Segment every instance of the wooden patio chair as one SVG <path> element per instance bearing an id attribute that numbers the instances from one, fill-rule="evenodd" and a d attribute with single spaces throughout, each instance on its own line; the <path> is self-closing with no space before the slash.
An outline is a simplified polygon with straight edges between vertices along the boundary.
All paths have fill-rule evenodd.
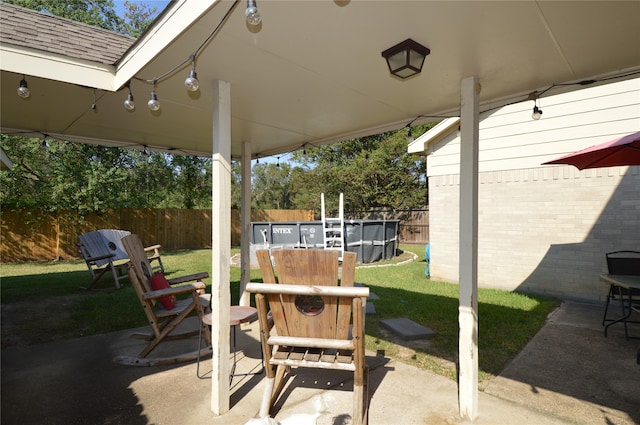
<path id="1" fill-rule="evenodd" d="M 369 288 L 353 286 L 357 253 L 345 252 L 342 264 L 342 272 L 339 286 L 339 254 L 336 250 L 277 250 L 272 252 L 277 280 L 268 250 L 256 251 L 264 283 L 247 283 L 247 290 L 256 293 L 256 298 L 267 381 L 259 413 L 260 417 L 268 416 L 281 393 L 291 368 L 302 367 L 348 371 L 354 373 L 353 425 L 367 424 L 368 415 L 367 372 L 364 347 L 364 304 L 369 294 Z M 277 335 L 271 332 L 269 308 Z"/>
<path id="2" fill-rule="evenodd" d="M 129 231 L 114 229 L 101 229 L 80 235 L 78 246 L 86 264 L 92 277 L 92 281 L 88 286 L 83 288 L 88 290 L 102 278 L 107 272 L 111 272 L 115 283 L 116 288 L 120 288 L 120 280 L 126 278 L 129 259 L 120 239 L 131 234 Z M 161 245 L 154 245 L 144 248 L 149 257 L 149 261 L 157 263 L 152 269 L 165 272 L 159 250 Z"/>
<path id="3" fill-rule="evenodd" d="M 148 340 L 149 344 L 135 357 L 129 356 L 119 356 L 114 359 L 116 363 L 139 366 L 150 366 L 194 360 L 199 356 L 203 356 L 212 353 L 210 330 L 203 322 L 204 313 L 210 308 L 210 294 L 205 294 L 205 284 L 201 280 L 210 276 L 205 272 L 165 280 L 163 273 L 154 273 L 141 241 L 137 235 L 132 234 L 121 239 L 130 260 L 128 275 L 139 299 L 141 305 L 151 327 L 152 333 L 135 333 L 131 336 Z M 182 353 L 170 357 L 154 358 L 147 358 L 150 352 L 156 348 L 161 342 L 172 339 L 198 336 L 201 331 L 206 347 L 190 352 Z M 195 312 L 198 317 L 198 329 L 173 333 L 186 317 Z M 176 299 L 180 294 L 187 294 L 188 298 Z"/>

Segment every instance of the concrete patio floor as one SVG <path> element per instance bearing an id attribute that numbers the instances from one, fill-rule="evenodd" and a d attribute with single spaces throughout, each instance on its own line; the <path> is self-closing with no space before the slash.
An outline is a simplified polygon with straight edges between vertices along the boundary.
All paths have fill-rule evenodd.
<path id="1" fill-rule="evenodd" d="M 638 340 L 625 341 L 621 326 L 614 326 L 606 339 L 600 325 L 602 306 L 568 302 L 550 316 L 548 322 L 520 354 L 479 395 L 479 417 L 473 422 L 462 420 L 458 414 L 458 390 L 456 382 L 373 353 L 366 353 L 370 371 L 370 424 L 604 424 L 640 424 L 640 366 L 635 363 Z M 1 351 L 1 423 L 5 425 L 88 424 L 156 424 L 160 425 L 243 424 L 257 414 L 264 386 L 264 375 L 237 377 L 232 381 L 231 411 L 217 418 L 210 410 L 211 380 L 196 378 L 196 363 L 157 367 L 127 367 L 111 362 L 116 355 L 136 353 L 145 343 L 129 337 L 131 330 L 109 334 L 26 347 L 14 346 Z M 276 419 L 284 419 L 295 413 L 314 413 L 313 401 L 321 396 L 329 409 L 319 417 L 317 424 L 345 425 L 351 423 L 352 383 L 351 374 L 331 371 L 299 370 L 284 391 L 284 400 L 277 405 Z M 238 333 L 239 354 L 238 372 L 256 371 L 261 367 L 256 323 L 243 327 Z M 181 343 L 167 343 L 163 350 L 193 350 L 198 343 L 195 338 Z M 211 359 L 201 362 L 201 373 L 211 370 Z"/>

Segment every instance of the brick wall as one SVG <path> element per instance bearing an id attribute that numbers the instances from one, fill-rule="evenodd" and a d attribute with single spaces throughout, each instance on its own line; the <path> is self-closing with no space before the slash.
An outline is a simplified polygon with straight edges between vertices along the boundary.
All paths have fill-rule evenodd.
<path id="1" fill-rule="evenodd" d="M 599 281 L 598 275 L 606 272 L 605 252 L 619 250 L 640 250 L 640 167 L 614 167 L 579 171 L 573 167 L 566 166 L 485 172 L 480 174 L 479 199 L 479 258 L 478 277 L 480 286 L 539 293 L 561 298 L 595 301 L 604 299 L 608 287 Z M 431 278 L 455 282 L 458 278 L 458 258 L 459 180 L 457 175 L 431 176 L 429 181 L 431 230 Z"/>

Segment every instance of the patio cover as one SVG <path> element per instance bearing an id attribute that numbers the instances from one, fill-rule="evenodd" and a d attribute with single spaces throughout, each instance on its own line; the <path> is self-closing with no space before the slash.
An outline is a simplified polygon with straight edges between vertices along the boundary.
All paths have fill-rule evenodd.
<path id="1" fill-rule="evenodd" d="M 461 116 L 463 156 L 461 167 L 461 191 L 467 199 L 461 203 L 461 228 L 469 229 L 470 240 L 461 241 L 461 327 L 477 326 L 477 306 L 462 304 L 463 293 L 470 301 L 477 286 L 474 269 L 477 258 L 477 236 L 473 236 L 477 215 L 477 154 L 478 112 L 528 98 L 531 92 L 541 93 L 554 84 L 563 83 L 547 94 L 581 87 L 572 83 L 590 84 L 640 70 L 640 42 L 636 28 L 640 9 L 639 1 L 516 1 L 512 2 L 468 1 L 262 1 L 258 4 L 263 20 L 258 29 L 246 27 L 243 14 L 245 4 L 240 3 L 217 35 L 204 44 L 195 61 L 201 88 L 197 93 L 187 92 L 183 86 L 190 64 L 180 65 L 205 41 L 233 4 L 229 1 L 177 0 L 158 18 L 151 28 L 115 61 L 89 55 L 93 49 L 66 51 L 70 41 L 45 35 L 42 21 L 8 24 L 9 5 L 0 5 L 3 24 L 0 29 L 1 132 L 57 137 L 73 141 L 162 150 L 186 154 L 214 155 L 214 231 L 228 229 L 229 163 L 232 156 L 248 164 L 248 159 L 368 135 L 446 116 Z M 431 49 L 421 74 L 403 82 L 390 76 L 380 52 L 410 37 Z M 214 248 L 213 282 L 228 282 L 228 240 L 220 237 Z M 218 415 L 228 410 L 228 386 L 222 378 L 212 380 L 212 408 Z M 461 386 L 461 415 L 473 418 L 477 415 L 477 387 Z M 161 110 L 154 113 L 145 108 L 152 85 L 141 80 L 155 80 Z M 123 88 L 129 80 L 138 107 L 130 113 L 121 106 L 128 92 Z M 24 73 L 32 96 L 24 101 L 14 93 Z M 473 363 L 474 352 L 461 352 L 461 362 Z M 228 332 L 219 332 L 221 347 L 229 347 Z M 461 333 L 461 339 L 473 346 L 473 333 Z M 247 191 L 250 172 L 248 165 L 243 172 Z M 220 324 L 229 312 L 219 307 Z M 228 365 L 220 364 L 219 377 L 223 376 Z M 220 306 L 227 302 L 221 290 Z"/>

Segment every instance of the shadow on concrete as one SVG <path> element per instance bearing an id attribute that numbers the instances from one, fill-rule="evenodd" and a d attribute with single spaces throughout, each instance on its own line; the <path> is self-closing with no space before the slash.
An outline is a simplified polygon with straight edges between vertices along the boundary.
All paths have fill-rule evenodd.
<path id="1" fill-rule="evenodd" d="M 563 292 L 563 298 L 579 302 L 565 302 L 557 313 L 493 383 L 488 386 L 487 391 L 511 401 L 520 402 L 525 399 L 533 406 L 581 423 L 605 424 L 640 423 L 640 365 L 636 364 L 640 340 L 626 340 L 620 324 L 612 326 L 606 339 L 602 322 L 605 298 L 609 287 L 599 280 L 599 275 L 607 272 L 605 253 L 620 250 L 640 250 L 639 210 L 637 206 L 640 184 L 640 167 L 629 167 L 584 240 L 574 243 L 551 245 L 538 265 L 516 289 L 520 292 L 556 296 Z M 548 193 L 549 204 L 563 205 L 563 190 Z M 609 172 L 605 169 L 584 170 L 594 179 Z M 584 191 L 586 197 L 591 196 L 588 189 Z M 636 334 L 640 329 L 636 324 Z"/>
<path id="2" fill-rule="evenodd" d="M 27 347 L 13 347 L 2 350 L 2 396 L 1 401 L 2 423 L 6 425 L 51 424 L 102 424 L 110 423 L 147 424 L 148 421 L 138 400 L 130 387 L 131 383 L 151 371 L 133 368 L 122 368 L 116 372 L 110 358 L 116 354 L 111 352 L 108 338 L 101 336 L 84 338 L 81 344 L 70 340 Z"/>
<path id="3" fill-rule="evenodd" d="M 636 364 L 636 351 L 639 347 L 640 341 L 625 340 L 624 333 L 621 327 L 612 330 L 608 338 L 604 337 L 601 322 L 601 307 L 593 304 L 566 302 L 551 317 L 549 321 L 525 348 L 486 389 L 488 393 L 516 403 L 526 403 L 533 408 L 543 410 L 577 423 L 586 424 L 640 424 L 640 365 Z"/>
<path id="4" fill-rule="evenodd" d="M 272 414 L 277 415 L 290 398 L 293 393 L 301 390 L 328 391 L 342 391 L 350 393 L 349 397 L 353 398 L 353 372 L 304 368 L 299 368 L 292 371 L 285 388 L 274 406 Z M 368 383 L 368 399 L 373 398 L 386 375 L 395 369 L 388 365 L 390 359 L 385 357 L 380 353 L 374 356 L 366 356 L 366 362 L 369 370 Z M 341 416 L 334 418 L 333 425 L 341 425 L 345 419 L 351 420 L 350 416 L 347 418 Z"/>

